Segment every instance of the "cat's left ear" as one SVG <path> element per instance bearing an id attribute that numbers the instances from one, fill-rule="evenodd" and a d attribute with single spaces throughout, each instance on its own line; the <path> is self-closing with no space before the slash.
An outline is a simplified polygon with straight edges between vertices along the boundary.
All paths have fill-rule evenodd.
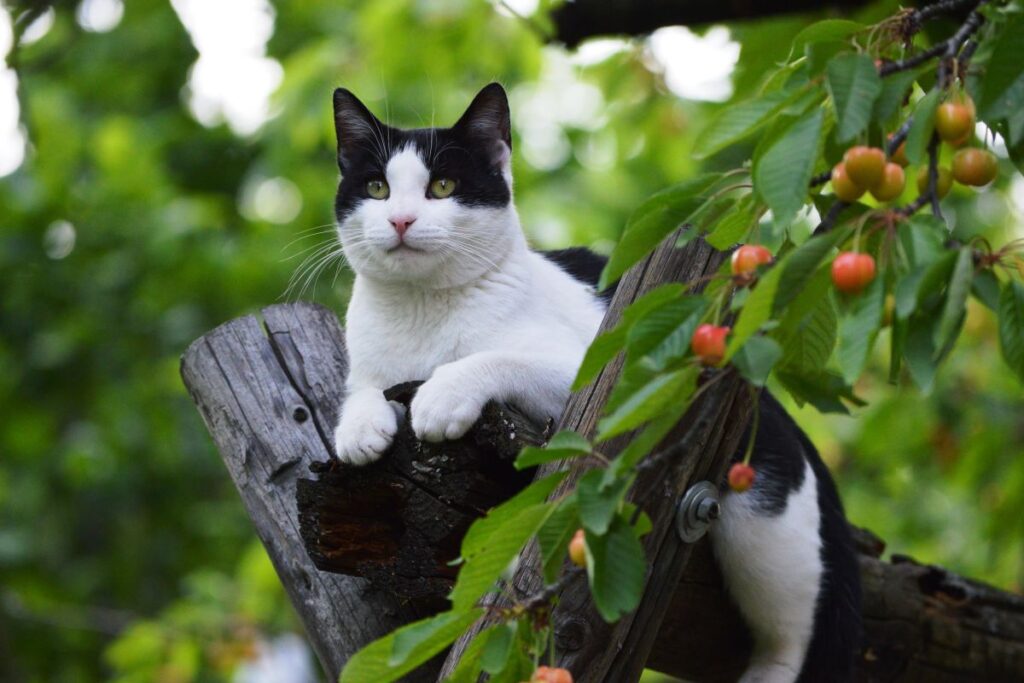
<path id="1" fill-rule="evenodd" d="M 510 114 L 507 96 L 503 87 L 495 82 L 484 87 L 477 95 L 454 127 L 462 131 L 484 144 L 492 155 L 492 163 L 499 166 L 505 166 L 510 159 L 512 142 L 511 141 Z"/>

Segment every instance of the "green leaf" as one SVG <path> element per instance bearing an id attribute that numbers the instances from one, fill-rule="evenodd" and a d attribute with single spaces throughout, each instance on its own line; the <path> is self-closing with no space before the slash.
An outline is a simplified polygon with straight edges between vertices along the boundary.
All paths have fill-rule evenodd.
<path id="1" fill-rule="evenodd" d="M 707 235 L 706 240 L 711 246 L 719 250 L 725 250 L 741 241 L 757 219 L 760 208 L 752 195 L 747 195 L 738 201 L 733 211 L 724 216 Z"/>
<path id="2" fill-rule="evenodd" d="M 491 632 L 482 651 L 480 660 L 482 670 L 492 675 L 501 673 L 507 666 L 515 639 L 518 623 L 510 622 Z"/>
<path id="3" fill-rule="evenodd" d="M 541 552 L 543 574 L 545 582 L 550 583 L 556 580 L 564 562 L 568 545 L 575 532 L 580 526 L 578 504 L 575 496 L 569 496 L 562 501 L 537 533 L 538 546 Z"/>
<path id="4" fill-rule="evenodd" d="M 984 269 L 977 272 L 973 280 L 971 291 L 974 296 L 993 312 L 997 312 L 999 307 L 1000 289 L 1000 285 L 998 280 L 991 270 Z"/>
<path id="5" fill-rule="evenodd" d="M 635 609 L 640 601 L 644 586 L 646 570 L 646 559 L 641 545 L 633 528 L 617 515 L 613 520 L 605 536 L 588 535 L 586 544 L 588 580 L 595 605 L 604 620 L 611 623 Z"/>
<path id="6" fill-rule="evenodd" d="M 590 443 L 584 438 L 572 430 L 563 430 L 552 437 L 544 447 L 527 447 L 523 449 L 513 465 L 520 470 L 553 461 L 582 456 L 588 454 L 591 449 Z"/>
<path id="7" fill-rule="evenodd" d="M 783 356 L 779 364 L 793 371 L 808 373 L 816 372 L 826 366 L 836 342 L 837 330 L 837 317 L 833 300 L 829 293 L 832 287 L 830 266 L 826 265 L 820 268 L 786 309 L 778 327 L 772 332 L 772 336 L 778 340 L 783 350 Z"/>
<path id="8" fill-rule="evenodd" d="M 489 537 L 485 543 L 478 541 L 479 546 L 473 555 L 467 557 L 464 549 L 463 554 L 465 561 L 459 572 L 456 583 L 449 597 L 455 610 L 465 610 L 473 606 L 479 598 L 492 589 L 496 581 L 529 540 L 544 523 L 554 509 L 554 505 L 542 503 L 521 510 L 493 533 Z"/>
<path id="9" fill-rule="evenodd" d="M 845 384 L 841 377 L 832 372 L 823 370 L 813 373 L 801 373 L 779 368 L 776 373 L 777 380 L 787 389 L 799 405 L 810 403 L 822 412 L 847 414 L 849 411 L 840 399 L 844 399 L 856 405 L 864 405 Z"/>
<path id="10" fill-rule="evenodd" d="M 498 630 L 506 628 L 506 624 L 495 624 L 485 629 L 476 635 L 466 649 L 454 671 L 445 679 L 445 683 L 476 683 L 482 670 L 481 663 L 483 651 L 492 635 Z"/>
<path id="11" fill-rule="evenodd" d="M 399 679 L 446 648 L 484 613 L 480 608 L 447 612 L 408 625 L 367 645 L 349 659 L 339 677 L 339 683 L 363 683 L 370 681 L 385 683 Z"/>
<path id="12" fill-rule="evenodd" d="M 626 447 L 613 462 L 612 469 L 616 474 L 624 472 L 632 467 L 655 448 L 673 429 L 689 407 L 693 400 L 693 393 L 686 399 L 667 406 L 666 411 L 661 415 L 647 424 L 639 434 L 634 436 Z"/>
<path id="13" fill-rule="evenodd" d="M 705 298 L 694 298 L 699 305 L 653 348 L 640 360 L 646 367 L 659 372 L 663 370 L 671 363 L 685 356 L 690 351 L 690 343 L 694 331 L 699 324 L 708 302 Z"/>
<path id="14" fill-rule="evenodd" d="M 865 130 L 870 122 L 875 102 L 883 90 L 883 85 L 872 58 L 865 54 L 845 53 L 837 56 L 830 61 L 827 68 L 827 83 L 833 100 L 838 121 L 837 140 L 841 143 L 849 142 Z"/>
<path id="15" fill-rule="evenodd" d="M 959 331 L 966 313 L 966 305 L 974 275 L 973 250 L 970 246 L 965 246 L 959 250 L 949 283 L 944 307 L 935 334 L 935 345 L 940 348 L 953 342 Z"/>
<path id="16" fill-rule="evenodd" d="M 755 162 L 753 176 L 755 189 L 772 211 L 775 224 L 780 228 L 787 227 L 808 198 L 808 186 L 818 153 L 823 117 L 822 111 L 817 109 L 794 123 L 777 139 L 769 145 Z"/>
<path id="17" fill-rule="evenodd" d="M 596 441 L 602 442 L 622 433 L 632 430 L 660 414 L 669 402 L 680 401 L 693 392 L 696 382 L 697 373 L 694 368 L 689 367 L 658 376 L 642 387 L 626 400 L 610 415 L 599 422 L 599 429 Z"/>
<path id="18" fill-rule="evenodd" d="M 905 143 L 905 155 L 912 164 L 924 164 L 927 160 L 927 148 L 934 131 L 934 125 L 935 113 L 941 97 L 941 91 L 936 88 L 923 97 L 918 103 L 913 114 L 913 121 Z"/>
<path id="19" fill-rule="evenodd" d="M 524 510 L 545 501 L 565 476 L 566 472 L 557 472 L 535 481 L 507 501 L 493 508 L 483 517 L 476 520 L 470 527 L 463 539 L 461 546 L 461 555 L 464 560 L 469 560 L 489 547 L 493 536 L 500 533 L 517 516 Z"/>
<path id="20" fill-rule="evenodd" d="M 764 386 L 768 376 L 775 364 L 782 356 L 782 349 L 772 338 L 761 336 L 754 336 L 748 340 L 734 356 L 732 362 L 749 382 L 755 386 Z"/>
<path id="21" fill-rule="evenodd" d="M 752 336 L 771 318 L 775 296 L 783 270 L 780 263 L 767 271 L 758 281 L 740 313 L 730 335 L 725 358 L 729 361 L 746 342 Z"/>
<path id="22" fill-rule="evenodd" d="M 928 393 L 932 388 L 938 363 L 938 353 L 934 341 L 934 333 L 938 320 L 938 314 L 933 311 L 920 311 L 910 317 L 907 324 L 907 335 L 904 344 L 904 355 L 907 367 L 913 380 L 923 392 Z"/>
<path id="23" fill-rule="evenodd" d="M 891 74 L 882 80 L 883 85 L 881 93 L 875 101 L 871 119 L 877 122 L 883 123 L 894 117 L 901 108 L 906 97 L 918 76 L 920 71 L 910 70 L 912 71 L 899 72 Z"/>
<path id="24" fill-rule="evenodd" d="M 1024 284 L 1009 280 L 1004 286 L 999 301 L 999 314 L 998 318 L 1000 345 L 1004 360 L 1018 378 L 1024 381 Z"/>
<path id="25" fill-rule="evenodd" d="M 623 311 L 622 318 L 615 328 L 597 337 L 586 353 L 572 388 L 575 391 L 592 382 L 610 360 L 625 347 L 629 330 L 636 322 L 642 319 L 651 311 L 670 301 L 682 297 L 685 292 L 685 287 L 678 283 L 669 283 L 655 288 L 637 299 Z"/>
<path id="26" fill-rule="evenodd" d="M 817 43 L 832 43 L 847 42 L 851 36 L 865 28 L 863 24 L 849 20 L 829 19 L 814 23 L 800 31 L 793 39 L 789 60 L 803 55 L 807 45 Z"/>
<path id="27" fill-rule="evenodd" d="M 632 483 L 634 476 L 628 475 L 617 477 L 607 475 L 604 470 L 596 469 L 587 472 L 579 480 L 576 492 L 581 523 L 586 530 L 595 534 L 602 535 L 606 533 L 611 522 L 620 508 L 624 496 Z"/>
<path id="28" fill-rule="evenodd" d="M 672 300 L 652 310 L 632 326 L 627 335 L 627 352 L 630 358 L 646 355 L 658 347 L 685 321 L 704 310 L 707 302 L 704 298 L 697 296 L 689 296 Z"/>
<path id="29" fill-rule="evenodd" d="M 782 271 L 777 294 L 773 306 L 773 315 L 778 315 L 795 298 L 802 292 L 821 264 L 831 253 L 835 247 L 845 241 L 852 231 L 852 227 L 844 226 L 832 230 L 824 235 L 815 236 L 809 239 L 798 248 L 787 254 L 778 265 Z"/>
<path id="30" fill-rule="evenodd" d="M 1011 15 L 996 39 L 984 73 L 984 78 L 980 81 L 982 90 L 978 108 L 980 117 L 985 120 L 997 120 L 1011 115 L 1024 109 L 1024 71 L 1021 67 L 1024 62 L 1024 41 L 1020 40 L 1024 32 L 1024 15 L 1017 13 Z M 1011 144 L 1017 141 L 1011 140 Z"/>
<path id="31" fill-rule="evenodd" d="M 949 233 L 944 221 L 931 214 L 917 214 L 909 219 L 906 223 L 900 226 L 897 232 L 899 243 L 904 256 L 911 267 L 917 267 L 929 265 L 947 253 L 944 244 Z"/>
<path id="32" fill-rule="evenodd" d="M 867 361 L 883 319 L 885 290 L 883 277 L 876 277 L 865 291 L 850 297 L 839 320 L 839 328 L 837 360 L 845 382 L 850 385 L 859 377 Z"/>
<path id="33" fill-rule="evenodd" d="M 779 91 L 744 102 L 722 108 L 720 112 L 697 139 L 692 154 L 696 159 L 704 159 L 718 151 L 747 137 L 765 124 L 780 106 L 790 98 L 789 94 Z"/>
<path id="34" fill-rule="evenodd" d="M 634 264 L 646 256 L 670 233 L 682 224 L 707 198 L 704 193 L 721 178 L 721 174 L 705 174 L 658 192 L 640 205 L 630 217 L 619 242 L 614 249 L 601 275 L 597 290 L 603 290 L 616 281 Z"/>

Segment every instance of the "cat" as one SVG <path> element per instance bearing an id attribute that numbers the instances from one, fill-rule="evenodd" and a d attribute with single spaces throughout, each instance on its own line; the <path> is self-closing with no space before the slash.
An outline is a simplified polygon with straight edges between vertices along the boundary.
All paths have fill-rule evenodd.
<path id="1" fill-rule="evenodd" d="M 336 456 L 344 463 L 363 466 L 386 453 L 405 409 L 384 399 L 383 389 L 408 380 L 424 379 L 408 409 L 415 436 L 432 443 L 465 435 L 490 399 L 515 404 L 541 423 L 560 415 L 579 365 L 603 318 L 609 293 L 594 292 L 603 258 L 579 248 L 544 254 L 529 250 L 512 199 L 510 112 L 504 88 L 494 82 L 482 89 L 453 127 L 403 130 L 382 123 L 347 89 L 334 91 L 334 113 L 340 181 L 335 203 L 338 235 L 345 255 L 356 276 L 346 316 L 346 340 L 350 361 L 346 393 L 335 435 Z M 763 391 L 752 463 L 759 475 L 752 489 L 741 495 L 724 494 L 721 517 L 712 528 L 711 543 L 728 588 L 754 635 L 754 654 L 742 682 L 850 681 L 860 633 L 860 587 L 856 560 L 842 507 L 829 473 L 807 437 L 769 393 Z"/>

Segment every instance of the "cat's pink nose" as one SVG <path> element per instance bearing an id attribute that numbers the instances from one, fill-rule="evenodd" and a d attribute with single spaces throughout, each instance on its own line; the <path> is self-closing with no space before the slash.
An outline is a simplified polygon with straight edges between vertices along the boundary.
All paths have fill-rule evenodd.
<path id="1" fill-rule="evenodd" d="M 404 237 L 404 235 L 412 224 L 416 221 L 415 217 L 405 216 L 391 217 L 389 221 L 398 235 L 400 239 Z"/>

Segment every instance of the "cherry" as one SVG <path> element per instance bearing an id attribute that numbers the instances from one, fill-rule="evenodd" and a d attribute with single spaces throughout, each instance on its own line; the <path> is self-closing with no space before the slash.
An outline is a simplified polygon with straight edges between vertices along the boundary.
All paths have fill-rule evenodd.
<path id="1" fill-rule="evenodd" d="M 903 167 L 909 166 L 909 161 L 906 155 L 905 142 L 902 142 L 893 153 L 890 158 L 891 161 L 896 163 Z"/>
<path id="2" fill-rule="evenodd" d="M 959 151 L 954 155 L 952 166 L 952 173 L 955 180 L 965 185 L 976 186 L 983 186 L 995 179 L 998 169 L 998 162 L 993 152 L 976 148 L 968 148 Z"/>
<path id="3" fill-rule="evenodd" d="M 974 129 L 975 121 L 975 112 L 973 102 L 967 97 L 963 102 L 947 102 L 940 105 L 936 111 L 935 128 L 942 140 L 954 146 L 960 146 L 969 139 Z"/>
<path id="4" fill-rule="evenodd" d="M 849 176 L 846 166 L 844 162 L 840 162 L 833 168 L 831 176 L 832 187 L 835 194 L 840 200 L 847 202 L 853 202 L 858 200 L 864 193 L 865 189 L 853 181 Z"/>
<path id="5" fill-rule="evenodd" d="M 691 349 L 704 365 L 716 365 L 721 362 L 724 357 L 726 349 L 725 339 L 730 331 L 730 327 L 707 324 L 702 324 L 695 331 L 691 339 Z"/>
<path id="6" fill-rule="evenodd" d="M 885 165 L 882 181 L 875 186 L 871 188 L 870 192 L 875 199 L 882 202 L 889 201 L 898 197 L 902 194 L 905 186 L 905 174 L 903 169 L 898 163 L 890 162 Z"/>
<path id="7" fill-rule="evenodd" d="M 868 188 L 877 184 L 882 178 L 886 161 L 884 152 L 878 148 L 862 146 L 856 146 L 849 149 L 844 155 L 844 161 L 847 173 L 852 181 L 861 187 Z"/>
<path id="8" fill-rule="evenodd" d="M 585 537 L 583 529 L 579 529 L 575 533 L 568 547 L 568 552 L 572 563 L 580 567 L 586 567 L 587 563 L 585 548 Z"/>
<path id="9" fill-rule="evenodd" d="M 831 271 L 833 283 L 839 291 L 848 294 L 860 293 L 875 277 L 875 261 L 871 255 L 854 252 L 841 252 L 833 262 Z"/>
<path id="10" fill-rule="evenodd" d="M 573 683 L 573 679 L 571 674 L 567 669 L 544 666 L 539 666 L 530 678 L 530 683 Z"/>
<path id="11" fill-rule="evenodd" d="M 732 465 L 728 474 L 728 481 L 730 488 L 734 491 L 742 493 L 750 489 L 755 481 L 756 473 L 754 469 L 748 464 L 740 462 Z"/>
<path id="12" fill-rule="evenodd" d="M 773 260 L 771 252 L 765 247 L 758 245 L 741 245 L 733 254 L 731 258 L 731 269 L 733 274 L 746 276 L 755 272 L 758 266 L 769 263 Z"/>
<path id="13" fill-rule="evenodd" d="M 939 166 L 938 169 L 937 185 L 936 189 L 939 199 L 944 198 L 949 192 L 952 186 L 953 176 L 951 172 L 948 168 Z M 920 193 L 923 194 L 927 191 L 928 185 L 928 167 L 924 166 L 918 171 L 917 180 L 917 186 Z"/>

